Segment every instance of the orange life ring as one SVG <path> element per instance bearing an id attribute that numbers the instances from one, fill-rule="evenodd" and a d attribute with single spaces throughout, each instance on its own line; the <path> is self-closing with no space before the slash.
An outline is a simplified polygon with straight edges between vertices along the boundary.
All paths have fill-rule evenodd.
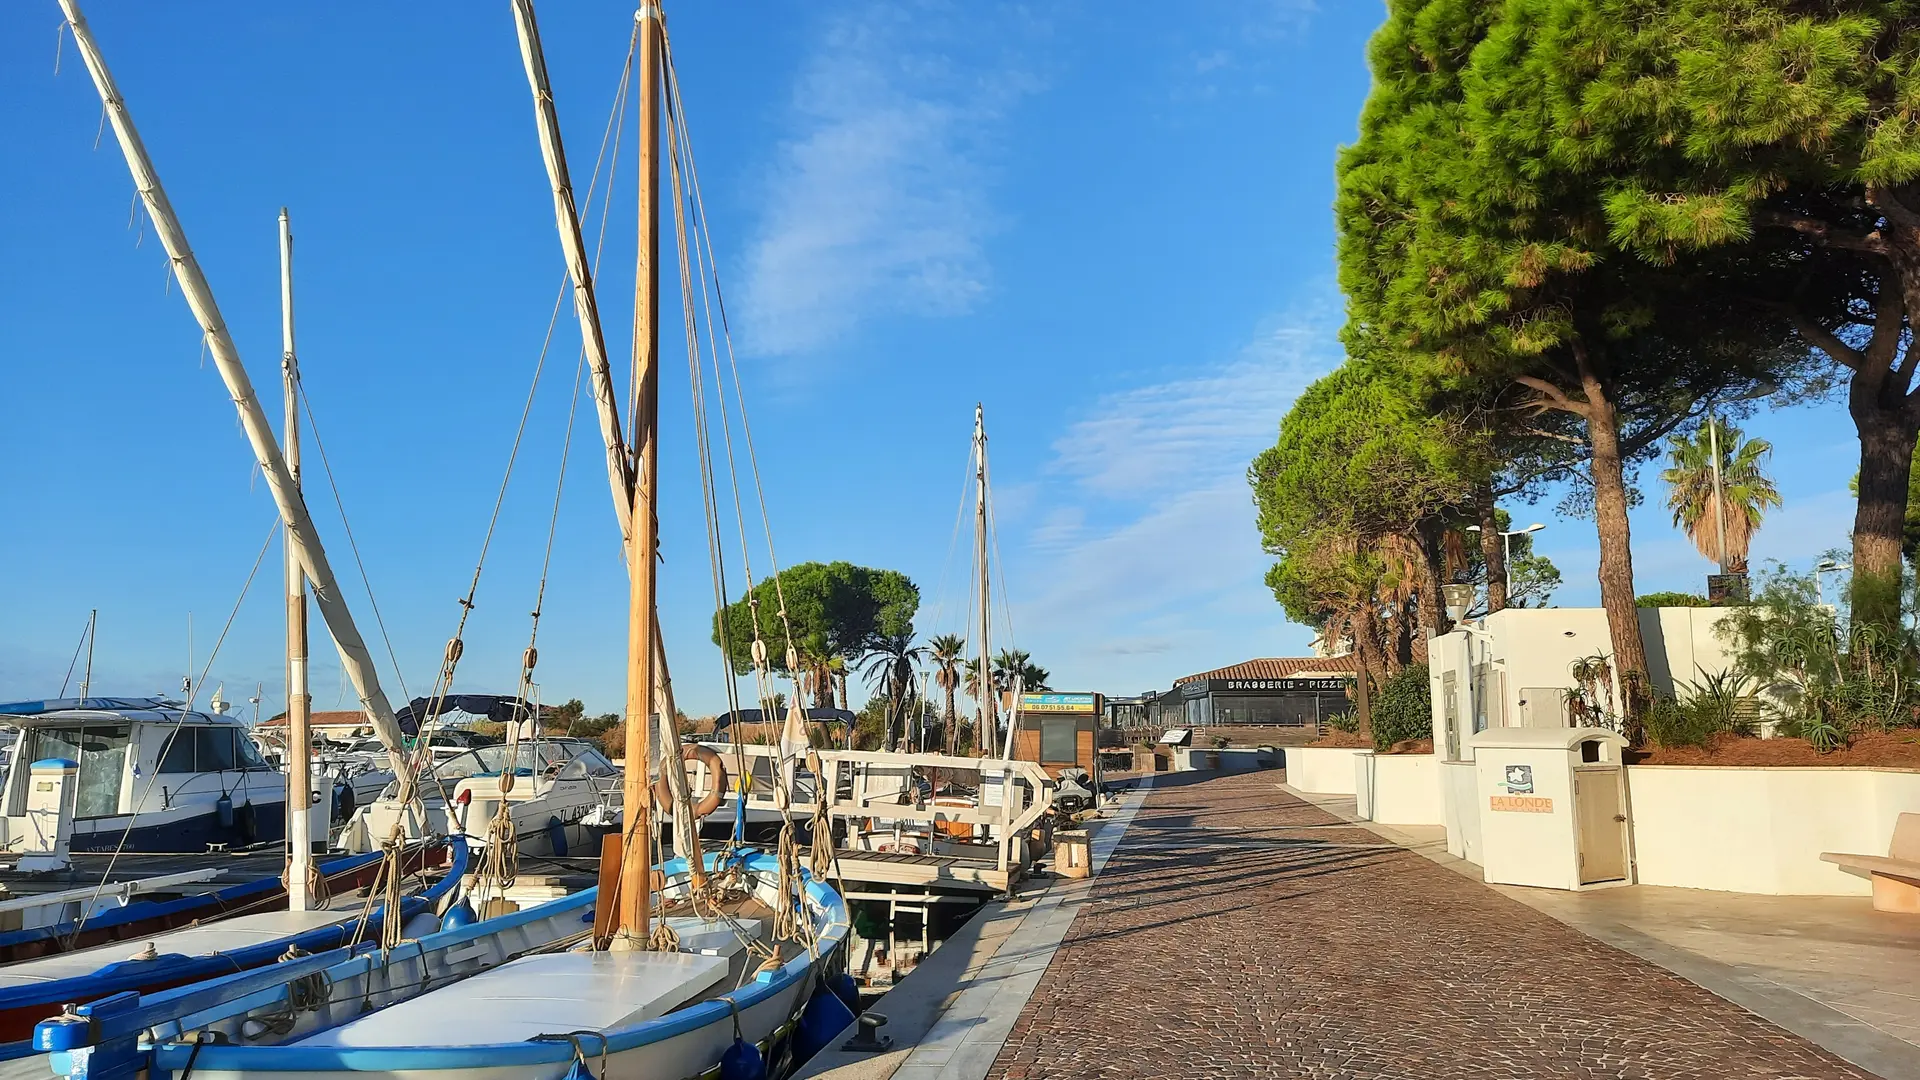
<path id="1" fill-rule="evenodd" d="M 708 792 L 696 801 L 692 809 L 695 818 L 702 818 L 714 812 L 721 803 L 727 786 L 728 772 L 722 758 L 712 750 L 696 744 L 683 746 L 681 757 L 683 772 L 687 761 L 698 761 L 704 763 L 710 771 L 712 779 Z M 673 803 L 667 776 L 663 775 L 654 783 L 653 792 L 657 804 L 670 807 Z"/>

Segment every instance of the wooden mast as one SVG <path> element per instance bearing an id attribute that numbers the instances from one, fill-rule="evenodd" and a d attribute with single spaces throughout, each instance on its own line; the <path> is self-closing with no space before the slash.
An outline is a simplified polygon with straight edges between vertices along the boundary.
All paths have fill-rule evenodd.
<path id="1" fill-rule="evenodd" d="M 356 627 L 313 524 L 208 284 L 134 125 L 128 109 L 75 0 L 59 0 L 74 39 L 105 108 L 107 120 L 123 152 L 138 193 L 145 204 L 187 304 L 201 328 L 207 352 L 226 387 L 287 531 L 297 540 L 303 571 L 313 584 L 315 600 L 366 715 L 392 753 L 394 770 L 404 779 L 410 773 L 402 732 L 379 682 L 370 652 Z"/>
<path id="2" fill-rule="evenodd" d="M 617 907 L 599 927 L 616 938 L 647 936 L 642 913 L 650 910 L 651 826 L 651 743 L 646 728 L 656 700 L 662 701 L 662 731 L 672 724 L 672 698 L 655 602 L 656 560 L 649 554 L 657 550 L 657 519 L 651 495 L 658 468 L 653 439 L 657 421 L 658 253 L 659 228 L 657 206 L 660 102 L 664 31 L 658 7 L 648 4 L 636 12 L 641 108 L 639 269 L 634 329 L 635 454 L 631 454 L 622 431 L 595 293 L 532 0 L 512 0 L 523 59 L 534 99 L 536 124 L 553 194 L 557 228 L 573 285 L 576 311 L 585 345 L 630 583 L 626 777 L 623 797 L 625 826 L 616 854 L 622 867 Z M 677 793 L 685 787 L 683 776 L 669 776 Z"/>
<path id="3" fill-rule="evenodd" d="M 311 699 L 308 688 L 308 613 L 306 583 L 297 536 L 283 529 L 287 604 L 287 834 L 290 857 L 287 888 L 290 911 L 309 910 L 312 861 L 310 804 L 311 794 Z M 296 492 L 300 486 L 300 456 L 298 410 L 298 377 L 294 329 L 292 273 L 292 237 L 288 210 L 283 207 L 279 217 L 283 353 L 282 362 L 284 410 L 283 452 Z"/>
<path id="4" fill-rule="evenodd" d="M 976 474 L 976 511 L 975 534 L 976 568 L 980 597 L 979 624 L 979 660 L 978 683 L 980 699 L 979 729 L 976 733 L 976 749 L 985 757 L 998 740 L 995 706 L 996 689 L 993 683 L 990 656 L 990 588 L 988 550 L 986 448 L 983 406 L 977 403 L 974 442 Z"/>
<path id="5" fill-rule="evenodd" d="M 624 846 L 618 932 L 632 942 L 647 938 L 651 907 L 652 789 L 649 781 L 651 713 L 654 707 L 658 449 L 659 224 L 658 193 L 660 135 L 659 124 L 663 25 L 658 0 L 648 0 L 639 11 L 638 250 L 633 334 L 634 394 L 633 438 L 638 459 L 628 547 L 629 589 L 629 636 L 626 723 Z"/>

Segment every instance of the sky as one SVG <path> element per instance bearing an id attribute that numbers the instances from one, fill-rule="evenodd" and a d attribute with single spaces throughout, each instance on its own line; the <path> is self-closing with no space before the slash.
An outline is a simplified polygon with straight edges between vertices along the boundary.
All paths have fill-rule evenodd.
<path id="1" fill-rule="evenodd" d="M 922 587 L 921 634 L 965 631 L 969 547 L 960 522 L 975 402 L 987 413 L 997 539 L 995 644 L 1026 648 L 1060 688 L 1130 695 L 1248 657 L 1304 654 L 1312 631 L 1288 623 L 1268 591 L 1245 470 L 1302 387 L 1340 362 L 1331 211 L 1335 163 L 1368 90 L 1364 46 L 1383 9 L 1367 0 L 1201 0 L 1181 5 L 772 0 L 669 6 L 670 31 L 761 482 L 739 461 L 747 559 L 720 466 L 728 594 L 778 564 L 834 559 L 903 571 Z M 592 412 L 583 398 L 560 479 L 581 336 L 564 309 L 543 352 L 565 271 L 508 4 L 158 5 L 95 0 L 86 11 L 270 415 L 279 417 L 278 211 L 291 208 L 300 358 L 317 432 L 306 435 L 307 500 L 393 700 L 427 693 L 457 627 L 465 644 L 455 690 L 511 693 L 530 639 L 542 698 L 614 711 L 624 698 L 625 578 Z M 0 700 L 72 694 L 74 654 L 90 610 L 99 609 L 94 693 L 176 693 L 190 667 L 242 708 L 282 709 L 284 612 L 273 506 L 131 184 L 55 4 L 0 4 L 0 499 Z M 725 708 L 727 675 L 709 636 L 715 600 L 676 274 L 663 290 L 661 614 L 680 705 L 694 714 Z M 1847 539 L 1856 443 L 1843 407 L 1829 403 L 1754 418 L 1787 503 L 1757 534 L 1753 555 L 1802 567 Z M 632 6 L 599 1 L 543 5 L 541 28 L 576 185 L 584 202 L 632 28 Z M 630 140 L 617 161 L 598 290 L 616 371 L 630 354 L 635 218 Z M 1708 566 L 1669 522 L 1651 472 L 1632 520 L 1638 588 L 1702 590 Z M 1597 603 L 1592 524 L 1555 517 L 1551 500 L 1509 508 L 1566 576 L 1556 604 Z M 316 628 L 315 707 L 349 708 L 355 698 Z"/>

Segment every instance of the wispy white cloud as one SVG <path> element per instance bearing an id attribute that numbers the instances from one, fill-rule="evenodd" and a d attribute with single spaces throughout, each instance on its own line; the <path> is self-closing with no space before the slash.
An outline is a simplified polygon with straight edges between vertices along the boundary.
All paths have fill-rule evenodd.
<path id="1" fill-rule="evenodd" d="M 1238 92 L 1264 90 L 1264 73 L 1274 61 L 1275 43 L 1300 38 L 1319 9 L 1315 0 L 1208 0 L 1194 4 L 1193 17 L 1183 21 L 1179 56 L 1185 59 L 1171 74 L 1171 94 L 1176 101 L 1205 101 Z"/>
<path id="2" fill-rule="evenodd" d="M 794 89 L 792 112 L 799 136 L 781 146 L 767 185 L 767 209 L 746 255 L 745 328 L 748 348 L 759 355 L 799 355 L 830 345 L 870 318 L 893 315 L 950 316 L 971 310 L 991 289 L 991 271 L 983 246 L 998 222 L 987 197 L 997 122 L 1018 98 L 1034 89 L 1036 80 L 997 52 L 987 59 L 968 59 L 965 49 L 987 52 L 996 28 L 945 3 L 871 3 L 831 16 Z"/>
<path id="3" fill-rule="evenodd" d="M 1052 511 L 1023 537 L 1021 641 L 1063 678 L 1080 685 L 1140 688 L 1232 660 L 1306 645 L 1310 632 L 1290 627 L 1262 583 L 1269 560 L 1260 547 L 1245 470 L 1253 456 L 1274 440 L 1280 419 L 1306 385 L 1339 363 L 1333 303 L 1320 300 L 1276 319 L 1236 354 L 1180 377 L 1111 394 L 1095 403 L 1057 439 L 1045 479 Z"/>
<path id="4" fill-rule="evenodd" d="M 1094 417 L 1076 422 L 1055 444 L 1054 469 L 1069 476 L 1088 492 L 1109 498 L 1126 498 L 1188 488 L 1195 478 L 1242 477 L 1253 454 L 1274 440 L 1279 420 L 1307 383 L 1339 362 L 1330 303 L 1317 303 L 1265 328 L 1232 360 L 1182 378 L 1109 396 L 1098 404 Z"/>

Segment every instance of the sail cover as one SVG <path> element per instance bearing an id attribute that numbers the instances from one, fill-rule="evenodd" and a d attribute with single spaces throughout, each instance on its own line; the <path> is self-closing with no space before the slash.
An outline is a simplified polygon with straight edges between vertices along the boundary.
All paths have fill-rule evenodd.
<path id="1" fill-rule="evenodd" d="M 447 695 L 436 702 L 426 698 L 416 698 L 394 713 L 402 730 L 408 737 L 418 736 L 421 720 L 451 712 L 459 712 L 486 717 L 490 722 L 509 723 L 524 719 L 532 713 L 532 706 L 523 699 L 511 696 L 476 694 Z"/>

